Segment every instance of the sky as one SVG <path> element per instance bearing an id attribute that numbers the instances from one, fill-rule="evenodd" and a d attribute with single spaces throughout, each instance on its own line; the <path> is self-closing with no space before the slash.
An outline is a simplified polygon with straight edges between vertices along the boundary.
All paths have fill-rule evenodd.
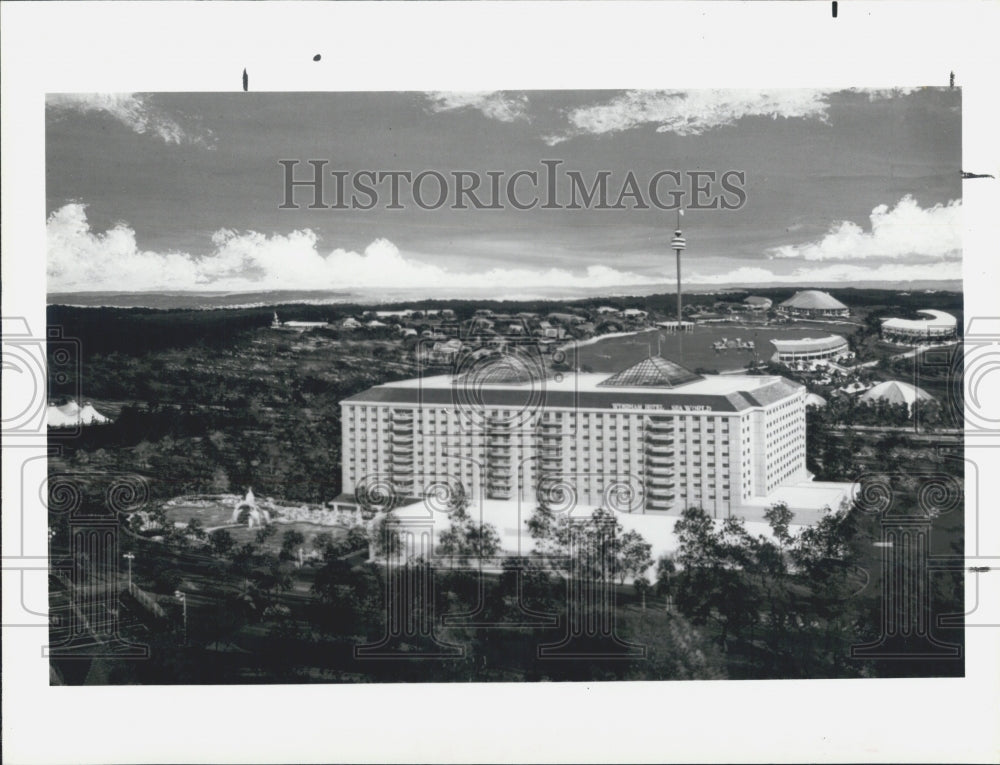
<path id="1" fill-rule="evenodd" d="M 454 209 L 454 171 L 476 173 L 486 190 L 490 171 L 506 180 L 519 171 L 544 172 L 543 161 L 559 161 L 559 172 L 576 171 L 587 184 L 606 171 L 612 201 L 631 172 L 642 190 L 658 171 L 701 172 L 741 172 L 746 201 L 737 209 L 691 209 L 689 188 L 684 198 L 685 282 L 696 285 L 747 285 L 955 280 L 961 274 L 961 100 L 958 88 L 888 90 L 422 92 L 49 94 L 46 107 L 48 291 L 214 291 L 387 289 L 540 291 L 550 287 L 620 290 L 628 286 L 672 285 L 674 258 L 670 245 L 677 213 L 656 208 L 644 190 L 645 210 L 629 197 L 616 209 Z M 309 209 L 310 195 L 298 189 L 299 209 L 284 209 L 284 171 L 278 160 L 298 160 L 297 178 L 310 174 L 307 160 L 326 160 L 325 171 L 438 171 L 449 178 L 451 196 L 441 209 L 421 209 L 405 187 L 398 209 L 390 209 L 386 183 L 373 209 Z M 327 205 L 336 202 L 332 175 L 324 182 Z M 557 193 L 565 201 L 569 181 L 560 175 Z M 423 196 L 433 201 L 438 187 L 431 179 Z"/>

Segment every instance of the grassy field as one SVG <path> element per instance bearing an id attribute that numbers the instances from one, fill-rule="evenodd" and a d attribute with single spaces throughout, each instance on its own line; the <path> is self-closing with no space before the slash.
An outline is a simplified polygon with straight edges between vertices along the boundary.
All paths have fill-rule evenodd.
<path id="1" fill-rule="evenodd" d="M 678 361 L 690 369 L 703 368 L 719 372 L 745 369 L 753 360 L 753 351 L 732 349 L 723 351 L 714 351 L 712 344 L 725 338 L 731 340 L 738 338 L 755 343 L 759 361 L 767 361 L 776 350 L 770 340 L 774 338 L 791 339 L 825 336 L 832 333 L 847 337 L 856 330 L 857 325 L 844 323 L 798 322 L 792 324 L 765 326 L 758 325 L 742 326 L 734 324 L 696 326 L 693 332 L 679 335 L 653 329 L 639 332 L 629 336 L 608 338 L 576 349 L 576 367 L 597 372 L 616 372 L 647 357 L 651 353 L 655 355 L 658 347 L 664 357 Z M 567 363 L 574 365 L 574 353 L 567 351 Z M 656 341 L 659 333 L 659 347 Z"/>

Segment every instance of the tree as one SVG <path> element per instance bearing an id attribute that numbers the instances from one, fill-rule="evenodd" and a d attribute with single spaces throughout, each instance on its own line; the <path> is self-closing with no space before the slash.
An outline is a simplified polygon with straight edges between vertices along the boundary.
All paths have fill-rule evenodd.
<path id="1" fill-rule="evenodd" d="M 679 538 L 678 561 L 683 569 L 678 578 L 676 602 L 679 610 L 697 626 L 712 621 L 719 625 L 721 631 L 719 642 L 725 651 L 730 633 L 740 634 L 745 627 L 752 624 L 756 614 L 756 605 L 739 564 L 747 557 L 739 546 L 747 537 L 741 519 L 728 518 L 721 529 L 716 529 L 713 520 L 700 508 L 687 508 L 675 526 L 675 533 Z"/>
<path id="2" fill-rule="evenodd" d="M 497 555 L 501 547 L 501 541 L 498 532 L 492 525 L 475 521 L 463 510 L 456 510 L 450 516 L 451 526 L 441 534 L 439 541 L 439 549 L 442 555 L 450 556 L 458 562 L 464 565 L 473 559 L 482 560 Z"/>
<path id="3" fill-rule="evenodd" d="M 373 524 L 369 536 L 369 541 L 378 557 L 385 557 L 398 551 L 401 543 L 398 530 L 392 520 L 392 515 L 391 511 L 384 514 L 378 522 Z"/>
<path id="4" fill-rule="evenodd" d="M 633 586 L 637 594 L 641 599 L 641 604 L 644 611 L 646 607 L 646 596 L 651 590 L 651 585 L 648 579 L 644 576 L 639 576 L 634 579 Z"/>
<path id="5" fill-rule="evenodd" d="M 627 672 L 623 679 L 644 680 L 692 680 L 725 679 L 727 675 L 723 658 L 708 636 L 679 614 L 664 614 L 657 611 L 644 611 L 638 614 L 634 612 L 627 614 L 623 627 L 625 640 L 646 648 L 646 657 L 628 663 Z"/>
<path id="6" fill-rule="evenodd" d="M 200 541 L 204 541 L 207 536 L 200 520 L 196 518 L 190 518 L 187 526 L 185 530 L 187 535 L 191 536 Z"/>
<path id="7" fill-rule="evenodd" d="M 287 531 L 283 534 L 281 548 L 279 554 L 279 559 L 284 560 L 290 560 L 295 558 L 295 551 L 305 543 L 305 536 L 300 532 L 294 529 Z"/>
<path id="8" fill-rule="evenodd" d="M 652 545 L 646 541 L 637 531 L 630 530 L 616 540 L 616 568 L 622 585 L 627 577 L 640 578 L 653 563 L 651 555 Z"/>
<path id="9" fill-rule="evenodd" d="M 255 535 L 255 540 L 257 544 L 262 545 L 271 537 L 277 533 L 277 527 L 271 524 L 264 524 L 259 527 Z"/>
<path id="10" fill-rule="evenodd" d="M 208 535 L 209 544 L 213 552 L 218 555 L 223 556 L 229 553 L 235 545 L 235 541 L 231 534 L 225 529 L 216 529 Z"/>
<path id="11" fill-rule="evenodd" d="M 666 609 L 668 612 L 673 598 L 674 580 L 674 576 L 676 572 L 676 566 L 672 557 L 664 553 L 657 561 L 655 588 L 656 594 L 664 598 L 666 605 Z"/>

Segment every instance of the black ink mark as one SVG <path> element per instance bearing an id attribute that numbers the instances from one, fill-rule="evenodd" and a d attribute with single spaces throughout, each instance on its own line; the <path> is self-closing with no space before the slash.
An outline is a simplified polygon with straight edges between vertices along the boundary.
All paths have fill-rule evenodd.
<path id="1" fill-rule="evenodd" d="M 321 54 L 316 54 L 315 56 L 314 54 L 313 61 L 316 62 L 317 62 L 321 60 Z"/>
<path id="2" fill-rule="evenodd" d="M 962 178 L 965 179 L 994 178 L 994 176 L 990 174 L 980 174 L 962 171 Z"/>
<path id="3" fill-rule="evenodd" d="M 955 86 L 955 75 L 954 71 L 951 71 L 949 77 L 949 87 L 953 89 Z"/>
<path id="4" fill-rule="evenodd" d="M 838 14 L 838 4 L 837 0 L 833 0 L 832 5 L 832 16 L 833 18 L 837 18 Z"/>
<path id="5" fill-rule="evenodd" d="M 984 573 L 988 572 L 992 569 L 987 566 L 982 567 L 971 567 L 967 570 L 974 573 Z"/>
<path id="6" fill-rule="evenodd" d="M 243 91 L 246 92 L 248 91 L 248 85 L 249 81 L 248 74 L 246 68 L 243 71 L 242 79 Z"/>

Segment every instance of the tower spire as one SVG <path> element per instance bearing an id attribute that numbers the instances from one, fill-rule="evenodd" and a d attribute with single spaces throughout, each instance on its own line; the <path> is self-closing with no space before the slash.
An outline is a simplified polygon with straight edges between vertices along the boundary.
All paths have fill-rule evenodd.
<path id="1" fill-rule="evenodd" d="M 678 207 L 676 219 L 676 228 L 671 243 L 671 247 L 675 250 L 676 258 L 677 288 L 677 332 L 682 332 L 682 298 L 681 275 L 681 251 L 686 248 L 686 242 L 683 236 L 681 228 L 681 219 L 683 215 L 683 210 Z"/>

